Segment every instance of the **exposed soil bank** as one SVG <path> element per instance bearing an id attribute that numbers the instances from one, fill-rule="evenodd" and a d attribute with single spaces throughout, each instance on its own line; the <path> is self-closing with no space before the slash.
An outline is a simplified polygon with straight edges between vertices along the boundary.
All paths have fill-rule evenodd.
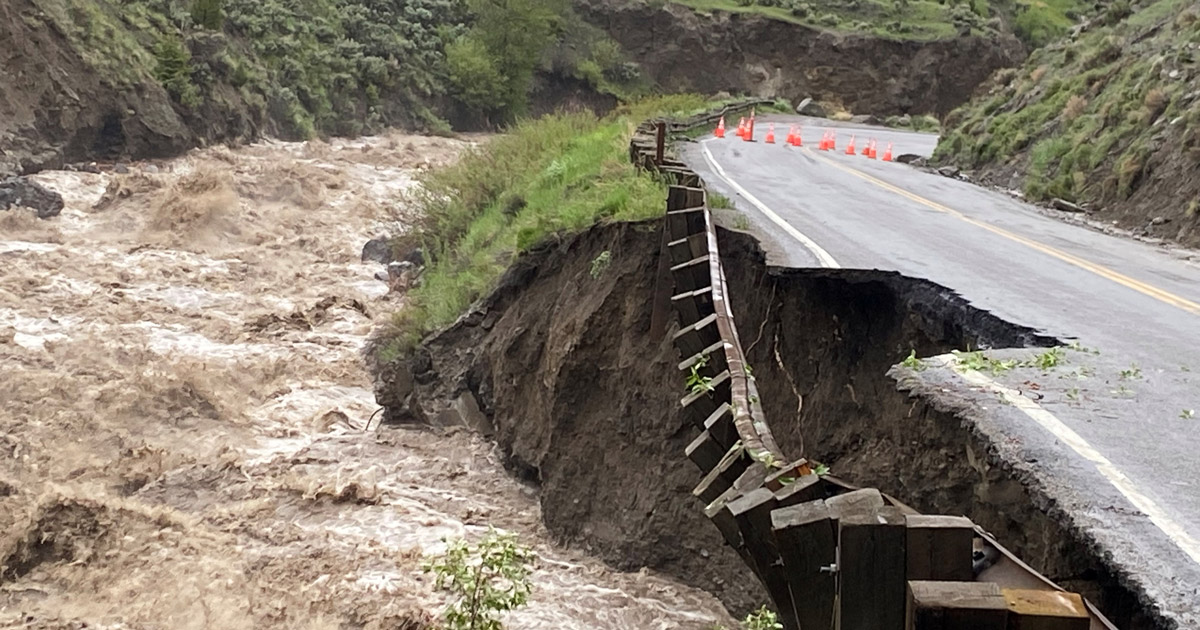
<path id="1" fill-rule="evenodd" d="M 705 16 L 680 5 L 626 0 L 577 0 L 573 3 L 581 17 L 607 31 L 642 67 L 644 72 L 665 90 L 710 93 L 722 91 L 798 100 L 807 96 L 841 104 L 850 111 L 878 114 L 931 113 L 942 115 L 968 100 L 974 89 L 996 69 L 1018 65 L 1025 57 L 1024 47 L 1011 35 L 987 38 L 974 35 L 934 41 L 898 41 L 863 35 L 840 34 L 749 14 L 733 14 L 717 11 Z"/>
<path id="2" fill-rule="evenodd" d="M 767 599 L 749 572 L 704 519 L 690 492 L 700 474 L 682 455 L 695 430 L 681 418 L 677 404 L 684 385 L 669 337 L 653 339 L 649 329 L 658 277 L 659 226 L 657 222 L 596 227 L 579 236 L 546 244 L 521 259 L 508 273 L 498 290 L 453 326 L 427 342 L 415 358 L 382 371 L 377 393 L 393 422 L 465 423 L 493 434 L 515 472 L 540 484 L 544 522 L 565 542 L 584 546 L 621 568 L 651 566 L 715 593 L 737 615 Z M 1092 598 L 1123 627 L 1154 627 L 1141 613 L 1137 601 L 1102 564 L 1089 542 L 1042 495 L 1033 479 L 1004 462 L 987 437 L 972 427 L 969 410 L 955 407 L 926 392 L 910 400 L 887 372 L 914 348 L 921 355 L 941 354 L 955 348 L 1042 345 L 1054 342 L 971 307 L 949 290 L 931 283 L 882 272 L 770 269 L 756 243 L 745 235 L 722 231 L 719 238 L 742 343 L 755 374 L 769 421 L 786 454 L 813 457 L 854 483 L 875 485 L 923 511 L 969 515 L 1045 575 Z M 593 278 L 592 261 L 610 251 L 611 265 Z"/>

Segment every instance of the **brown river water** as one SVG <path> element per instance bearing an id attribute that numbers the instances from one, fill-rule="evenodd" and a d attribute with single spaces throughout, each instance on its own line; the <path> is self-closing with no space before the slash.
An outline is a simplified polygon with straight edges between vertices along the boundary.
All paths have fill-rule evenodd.
<path id="1" fill-rule="evenodd" d="M 362 243 L 406 217 L 402 199 L 418 170 L 452 162 L 468 141 L 393 134 L 362 139 L 207 148 L 175 160 L 134 164 L 128 174 L 44 172 L 35 179 L 64 195 L 68 206 L 59 217 L 43 221 L 20 209 L 0 214 L 0 628 L 383 628 L 416 630 L 434 622 L 446 600 L 420 568 L 424 557 L 444 550 L 444 538 L 477 538 L 491 527 L 514 533 L 537 553 L 530 604 L 503 617 L 507 628 L 705 629 L 736 626 L 714 597 L 649 571 L 621 573 L 577 551 L 560 548 L 542 525 L 535 491 L 507 475 L 493 446 L 469 433 L 367 426 L 377 408 L 360 354 L 371 330 L 404 302 L 373 276 L 383 267 L 358 260 Z"/>

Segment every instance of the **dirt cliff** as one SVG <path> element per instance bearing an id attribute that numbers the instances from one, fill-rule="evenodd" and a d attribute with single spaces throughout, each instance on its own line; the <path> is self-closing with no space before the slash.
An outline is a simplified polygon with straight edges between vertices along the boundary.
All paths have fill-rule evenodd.
<path id="1" fill-rule="evenodd" d="M 564 543 L 585 547 L 619 568 L 651 567 L 714 593 L 738 616 L 767 600 L 750 572 L 723 542 L 690 493 L 700 475 L 683 451 L 696 432 L 678 410 L 686 386 L 669 333 L 660 339 L 649 333 L 656 285 L 671 279 L 658 275 L 660 222 L 597 226 L 578 236 L 541 244 L 518 260 L 495 290 L 452 326 L 431 338 L 411 357 L 377 368 L 376 394 L 390 422 L 470 426 L 495 438 L 512 471 L 538 485 L 544 522 Z M 1125 620 L 1137 609 L 1134 599 L 1091 554 L 1089 544 L 1056 515 L 1033 483 L 1004 463 L 964 418 L 967 411 L 899 392 L 886 372 L 912 350 L 928 355 L 965 347 L 1041 345 L 1052 341 L 972 307 L 944 287 L 892 273 L 769 268 L 756 242 L 742 234 L 720 231 L 720 246 L 740 334 L 776 438 L 789 455 L 803 454 L 829 465 L 837 475 L 891 492 L 924 511 L 969 515 L 1050 577 L 1088 595 Z"/>
<path id="2" fill-rule="evenodd" d="M 974 89 L 996 69 L 1018 65 L 1024 58 L 1024 46 L 1012 35 L 973 35 L 926 41 L 889 39 L 863 34 L 844 34 L 755 15 L 716 11 L 706 15 L 680 5 L 626 0 L 575 0 L 575 9 L 582 17 L 607 31 L 640 65 L 647 76 L 667 91 L 748 93 L 755 96 L 787 98 L 796 101 L 807 96 L 841 105 L 849 111 L 878 114 L 929 113 L 944 114 L 967 100 Z"/>

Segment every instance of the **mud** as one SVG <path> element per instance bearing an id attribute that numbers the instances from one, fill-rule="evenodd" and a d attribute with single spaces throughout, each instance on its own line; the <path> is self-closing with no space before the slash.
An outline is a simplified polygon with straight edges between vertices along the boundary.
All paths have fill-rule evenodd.
<path id="1" fill-rule="evenodd" d="M 43 221 L 20 209 L 0 213 L 0 465 L 0 628 L 428 628 L 445 601 L 419 567 L 424 556 L 441 551 L 444 537 L 478 536 L 492 526 L 513 532 L 538 552 L 531 605 L 506 617 L 511 628 L 704 628 L 734 624 L 714 597 L 647 570 L 621 574 L 579 550 L 561 549 L 543 524 L 534 489 L 505 474 L 499 450 L 466 430 L 380 427 L 362 352 L 370 331 L 404 302 L 373 275 L 383 267 L 359 262 L 362 242 L 409 220 L 400 199 L 418 170 L 452 161 L 468 142 L 394 135 L 328 143 L 266 143 L 235 150 L 212 147 L 176 160 L 134 164 L 128 175 L 44 171 L 34 179 L 65 195 L 63 214 Z"/>
<path id="2" fill-rule="evenodd" d="M 545 244 L 512 267 L 496 292 L 406 363 L 389 366 L 377 384 L 390 421 L 468 425 L 494 434 L 511 470 L 539 485 L 544 522 L 565 544 L 594 551 L 616 566 L 646 565 L 714 593 L 737 615 L 766 600 L 748 569 L 727 549 L 690 494 L 700 475 L 682 453 L 695 432 L 678 414 L 684 383 L 669 336 L 655 339 L 649 332 L 656 284 L 671 279 L 658 276 L 659 222 L 597 227 L 575 238 Z M 756 242 L 745 235 L 722 230 L 719 242 L 741 340 L 754 373 L 767 417 L 784 452 L 827 463 L 842 478 L 889 492 L 922 511 L 968 515 L 1046 576 L 1093 599 L 1122 627 L 1152 627 L 1132 596 L 1098 558 L 1092 545 L 1041 492 L 1033 479 L 998 456 L 992 436 L 982 435 L 970 422 L 972 411 L 909 383 L 902 392 L 888 371 L 912 351 L 924 357 L 956 349 L 1053 345 L 1057 341 L 975 309 L 946 288 L 889 272 L 770 269 Z M 591 261 L 607 250 L 612 264 L 597 278 L 590 276 Z"/>

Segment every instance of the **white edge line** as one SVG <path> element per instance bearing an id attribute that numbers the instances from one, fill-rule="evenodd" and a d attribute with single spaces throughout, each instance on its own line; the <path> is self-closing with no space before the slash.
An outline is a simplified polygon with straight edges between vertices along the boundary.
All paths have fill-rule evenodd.
<path id="1" fill-rule="evenodd" d="M 723 168 L 718 164 L 705 143 L 714 139 L 710 138 L 700 142 L 706 160 L 713 168 L 718 176 L 765 215 L 769 219 L 800 243 L 816 258 L 821 266 L 827 268 L 841 268 L 841 266 L 827 251 L 806 235 L 787 222 L 743 187 L 728 176 Z"/>
<path id="2" fill-rule="evenodd" d="M 1182 550 L 1196 563 L 1200 565 L 1200 543 L 1155 502 L 1140 491 L 1128 477 L 1109 460 L 1058 418 L 1018 391 L 1001 385 L 978 371 L 961 368 L 953 355 L 947 354 L 926 359 L 932 364 L 950 368 L 970 384 L 987 389 L 1024 413 L 1051 434 L 1069 446 L 1078 454 L 1094 464 L 1097 470 L 1136 507 L 1140 510 Z"/>

